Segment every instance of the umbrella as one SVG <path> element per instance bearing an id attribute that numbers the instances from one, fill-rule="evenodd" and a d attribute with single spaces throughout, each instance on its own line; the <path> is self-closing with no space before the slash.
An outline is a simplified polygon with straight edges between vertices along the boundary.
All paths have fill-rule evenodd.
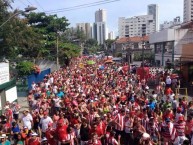
<path id="1" fill-rule="evenodd" d="M 114 63 L 114 61 L 112 60 L 109 60 L 105 61 L 105 63 Z"/>
<path id="2" fill-rule="evenodd" d="M 104 70 L 104 66 L 103 65 L 99 67 L 100 70 Z"/>
<path id="3" fill-rule="evenodd" d="M 80 63 L 79 66 L 80 68 L 84 68 L 84 64 L 82 63 Z"/>
<path id="4" fill-rule="evenodd" d="M 91 60 L 90 60 L 86 62 L 88 63 L 86 64 L 92 65 L 96 63 L 95 61 Z"/>

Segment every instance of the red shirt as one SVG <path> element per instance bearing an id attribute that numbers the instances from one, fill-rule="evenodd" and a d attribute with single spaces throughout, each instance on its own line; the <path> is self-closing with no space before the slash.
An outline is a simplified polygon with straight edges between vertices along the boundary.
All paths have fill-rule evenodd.
<path id="1" fill-rule="evenodd" d="M 163 120 L 167 119 L 165 118 L 170 118 L 170 120 L 173 120 L 174 118 L 174 114 L 172 113 L 168 113 L 170 114 L 164 114 L 163 116 Z"/>
<path id="2" fill-rule="evenodd" d="M 54 138 L 55 132 L 55 130 L 51 129 L 47 129 L 45 135 L 47 139 L 49 144 L 52 145 L 57 145 L 57 144 Z M 53 136 L 53 138 L 50 137 Z"/>
<path id="3" fill-rule="evenodd" d="M 62 125 L 64 126 L 58 126 L 56 129 L 56 133 L 58 136 L 58 140 L 61 141 L 65 140 L 67 133 L 67 125 Z"/>
<path id="4" fill-rule="evenodd" d="M 28 144 L 29 145 L 40 145 L 40 140 L 41 139 L 37 138 L 34 140 L 33 138 L 29 139 Z"/>
<path id="5" fill-rule="evenodd" d="M 193 126 L 193 120 L 189 121 L 191 122 L 186 121 L 185 134 L 187 135 L 191 134 Z"/>
<path id="6" fill-rule="evenodd" d="M 100 140 L 96 140 L 94 143 L 91 139 L 89 142 L 88 140 L 88 145 L 102 145 Z"/>
<path id="7" fill-rule="evenodd" d="M 91 129 L 91 133 L 90 134 L 96 133 L 98 136 L 99 137 L 101 137 L 103 134 L 102 128 L 101 130 L 98 126 L 96 129 L 97 130 Z"/>

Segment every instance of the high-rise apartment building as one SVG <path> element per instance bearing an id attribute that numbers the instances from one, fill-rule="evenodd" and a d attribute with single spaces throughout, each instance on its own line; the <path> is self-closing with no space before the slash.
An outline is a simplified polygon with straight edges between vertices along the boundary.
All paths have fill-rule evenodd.
<path id="1" fill-rule="evenodd" d="M 107 32 L 106 27 L 106 23 L 104 22 L 96 22 L 95 24 L 94 22 L 93 28 L 93 32 L 94 40 L 95 38 L 98 42 L 98 44 L 104 44 L 104 42 L 107 38 L 106 37 Z"/>
<path id="2" fill-rule="evenodd" d="M 155 30 L 158 31 L 159 29 L 159 20 L 158 9 L 158 5 L 156 4 L 150 4 L 149 6 L 148 4 L 147 11 L 148 16 L 149 15 L 153 15 L 153 18 L 155 22 Z"/>
<path id="3" fill-rule="evenodd" d="M 83 31 L 86 37 L 86 39 L 88 39 L 92 38 L 92 25 L 89 23 L 77 23 L 76 25 L 77 29 Z"/>
<path id="4" fill-rule="evenodd" d="M 179 16 L 173 19 L 175 20 L 172 21 L 168 21 L 170 22 L 166 21 L 162 24 L 160 24 L 160 31 L 166 29 L 167 29 L 174 26 L 181 24 L 180 17 Z"/>
<path id="5" fill-rule="evenodd" d="M 118 23 L 118 29 L 119 37 L 126 37 L 143 36 L 148 35 L 156 31 L 155 24 L 155 22 L 153 18 L 153 15 L 140 15 L 142 16 L 137 16 L 130 18 L 120 17 Z"/>
<path id="6" fill-rule="evenodd" d="M 99 10 L 95 12 L 95 22 L 106 22 L 107 17 L 106 10 L 102 9 L 99 9 Z"/>
<path id="7" fill-rule="evenodd" d="M 112 40 L 115 39 L 114 34 L 114 32 L 112 31 L 108 33 L 108 39 Z"/>
<path id="8" fill-rule="evenodd" d="M 193 0 L 184 0 L 184 15 L 183 13 L 184 22 L 187 22 L 193 20 Z"/>
<path id="9" fill-rule="evenodd" d="M 147 15 L 135 16 L 130 18 L 120 17 L 118 21 L 118 33 L 119 37 L 128 37 L 141 36 L 148 35 L 156 31 L 158 31 L 159 28 L 158 23 L 159 25 L 158 16 L 158 5 L 154 4 L 150 4 L 152 5 L 148 5 L 148 9 L 147 13 L 148 13 Z"/>
<path id="10" fill-rule="evenodd" d="M 95 12 L 95 23 L 93 25 L 93 38 L 97 40 L 98 42 L 98 44 L 104 44 L 104 42 L 107 38 L 107 30 L 106 21 L 107 17 L 106 10 L 102 9 L 99 9 L 99 10 Z"/>

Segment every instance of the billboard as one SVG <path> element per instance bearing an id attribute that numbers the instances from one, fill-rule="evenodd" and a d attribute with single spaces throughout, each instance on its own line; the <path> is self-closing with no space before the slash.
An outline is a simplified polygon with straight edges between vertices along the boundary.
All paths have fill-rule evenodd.
<path id="1" fill-rule="evenodd" d="M 10 81 L 9 68 L 9 63 L 0 63 L 0 85 Z"/>
<path id="2" fill-rule="evenodd" d="M 9 101 L 11 103 L 17 99 L 17 90 L 16 86 L 9 89 L 10 90 L 5 91 L 6 101 Z"/>

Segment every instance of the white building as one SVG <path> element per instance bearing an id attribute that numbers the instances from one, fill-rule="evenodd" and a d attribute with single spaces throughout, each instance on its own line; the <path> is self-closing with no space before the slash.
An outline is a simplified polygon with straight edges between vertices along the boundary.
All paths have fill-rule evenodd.
<path id="1" fill-rule="evenodd" d="M 149 43 L 152 45 L 154 45 L 155 53 L 155 61 L 158 66 L 164 66 L 166 65 L 168 61 L 173 63 L 176 61 L 180 61 L 181 58 L 185 58 L 192 57 L 191 52 L 192 54 L 192 47 L 188 48 L 186 47 L 190 47 L 186 45 L 192 45 L 193 47 L 193 31 L 190 29 L 185 28 L 181 28 L 184 25 L 178 26 L 171 28 L 169 28 L 159 32 L 154 33 L 149 36 Z"/>
<path id="2" fill-rule="evenodd" d="M 102 9 L 99 9 L 99 10 L 95 12 L 95 23 L 98 22 L 106 22 L 107 17 L 107 13 L 106 10 Z"/>
<path id="3" fill-rule="evenodd" d="M 181 24 L 180 17 L 179 16 L 173 19 L 175 20 L 172 21 L 168 21 L 170 22 L 166 21 L 162 24 L 160 24 L 160 31 L 165 30 L 163 29 L 167 29 L 174 26 Z"/>
<path id="4" fill-rule="evenodd" d="M 76 26 L 77 29 L 83 31 L 86 37 L 86 39 L 88 39 L 92 38 L 92 24 L 88 23 L 77 23 Z"/>
<path id="5" fill-rule="evenodd" d="M 193 20 L 193 0 L 184 0 L 184 13 L 183 18 L 184 16 L 184 22 L 187 22 Z"/>
<path id="6" fill-rule="evenodd" d="M 93 38 L 97 40 L 98 42 L 98 44 L 104 44 L 104 42 L 108 37 L 108 30 L 106 24 L 107 14 L 106 10 L 102 9 L 99 9 L 99 10 L 95 12 L 95 23 L 93 25 Z"/>
<path id="7" fill-rule="evenodd" d="M 93 29 L 93 36 L 95 37 L 92 37 L 98 41 L 98 44 L 104 44 L 104 42 L 107 38 L 106 37 L 107 32 L 105 31 L 107 31 L 106 28 L 106 23 L 104 22 L 96 22 L 95 24 L 94 22 Z"/>
<path id="8" fill-rule="evenodd" d="M 153 19 L 155 20 L 155 28 L 156 26 L 155 30 L 158 31 L 159 29 L 159 18 L 158 9 L 158 5 L 156 4 L 150 4 L 149 6 L 148 4 L 147 13 L 149 15 L 153 15 Z"/>
<path id="9" fill-rule="evenodd" d="M 114 32 L 112 31 L 108 33 L 108 39 L 112 40 L 115 39 L 114 34 Z"/>
<path id="10" fill-rule="evenodd" d="M 128 37 L 141 36 L 148 35 L 156 31 L 156 26 L 155 21 L 153 17 L 153 15 L 140 15 L 142 16 L 137 16 L 130 18 L 120 17 L 118 21 L 118 34 L 120 38 L 123 37 Z"/>

